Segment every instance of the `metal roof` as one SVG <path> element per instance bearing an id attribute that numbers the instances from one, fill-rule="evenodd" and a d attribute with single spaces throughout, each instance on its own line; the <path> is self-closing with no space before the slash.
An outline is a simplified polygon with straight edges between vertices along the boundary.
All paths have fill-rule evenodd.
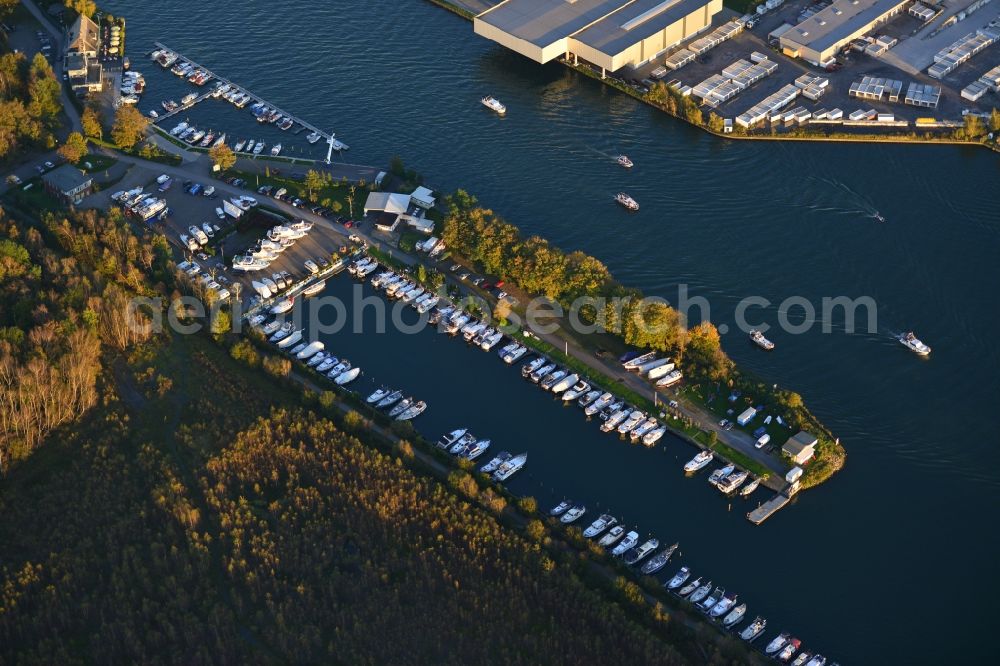
<path id="1" fill-rule="evenodd" d="M 836 0 L 832 4 L 781 35 L 781 39 L 792 41 L 796 44 L 822 52 L 871 23 L 881 16 L 906 3 L 908 0 Z"/>
<path id="2" fill-rule="evenodd" d="M 573 34 L 585 28 L 595 21 L 629 4 L 633 0 L 507 0 L 479 15 L 477 19 L 495 27 L 511 35 L 539 47 L 544 47 Z"/>
<path id="3" fill-rule="evenodd" d="M 574 35 L 574 39 L 610 56 L 618 54 L 639 42 L 656 34 L 706 5 L 706 0 L 635 0 L 617 10 L 612 14 Z"/>

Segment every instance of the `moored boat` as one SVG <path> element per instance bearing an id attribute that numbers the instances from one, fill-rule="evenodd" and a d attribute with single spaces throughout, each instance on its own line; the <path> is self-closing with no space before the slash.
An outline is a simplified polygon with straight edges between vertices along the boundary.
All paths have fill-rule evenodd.
<path id="1" fill-rule="evenodd" d="M 427 406 L 426 402 L 422 401 L 418 401 L 396 417 L 396 420 L 401 421 L 411 420 L 425 411 Z"/>
<path id="2" fill-rule="evenodd" d="M 768 644 L 765 649 L 765 654 L 770 655 L 779 652 L 788 643 L 791 636 L 787 633 L 781 633 Z"/>
<path id="3" fill-rule="evenodd" d="M 700 577 L 693 581 L 683 586 L 677 593 L 680 597 L 685 597 L 701 587 L 702 582 Z"/>
<path id="4" fill-rule="evenodd" d="M 754 492 L 761 483 L 761 477 L 756 477 L 749 482 L 740 489 L 740 495 L 743 497 L 747 497 Z"/>
<path id="5" fill-rule="evenodd" d="M 723 618 L 722 622 L 723 626 L 729 628 L 742 621 L 745 616 L 747 609 L 747 603 L 742 603 L 733 609 Z"/>
<path id="6" fill-rule="evenodd" d="M 650 559 L 642 566 L 641 571 L 644 575 L 651 575 L 656 573 L 663 568 L 667 564 L 680 544 L 676 543 L 657 554 Z"/>
<path id="7" fill-rule="evenodd" d="M 504 481 L 521 469 L 526 463 L 528 457 L 526 451 L 515 456 L 502 464 L 493 474 L 493 479 L 497 481 Z"/>
<path id="8" fill-rule="evenodd" d="M 625 531 L 624 527 L 620 525 L 616 525 L 609 530 L 599 541 L 598 544 L 604 548 L 608 548 L 610 547 L 621 538 Z"/>
<path id="9" fill-rule="evenodd" d="M 757 638 L 763 633 L 766 627 L 766 620 L 758 615 L 754 621 L 740 632 L 740 638 L 748 642 L 754 641 Z"/>
<path id="10" fill-rule="evenodd" d="M 724 479 L 735 470 L 735 465 L 731 464 L 727 464 L 727 465 L 714 471 L 709 477 L 708 481 L 710 485 L 717 486 Z"/>
<path id="11" fill-rule="evenodd" d="M 448 449 L 456 443 L 460 439 L 467 434 L 469 428 L 459 428 L 444 435 L 438 440 L 437 444 L 438 448 Z M 381 389 L 368 398 L 369 403 L 377 402 L 387 395 L 387 390 Z"/>
<path id="12" fill-rule="evenodd" d="M 800 647 L 802 642 L 799 639 L 792 637 L 788 641 L 778 654 L 777 659 L 782 662 L 788 662 Z"/>
<path id="13" fill-rule="evenodd" d="M 629 531 L 623 539 L 613 548 L 612 553 L 613 556 L 621 556 L 636 545 L 640 537 L 636 531 Z"/>
<path id="14" fill-rule="evenodd" d="M 694 591 L 688 598 L 689 601 L 696 604 L 704 599 L 712 590 L 712 581 L 703 584 Z"/>
<path id="15" fill-rule="evenodd" d="M 337 376 L 334 381 L 336 385 L 342 386 L 354 380 L 360 375 L 361 369 L 358 367 L 354 367 Z"/>
<path id="16" fill-rule="evenodd" d="M 660 543 L 658 539 L 652 538 L 640 545 L 634 547 L 626 552 L 623 556 L 623 561 L 628 565 L 633 565 L 638 563 L 653 553 Z"/>
<path id="17" fill-rule="evenodd" d="M 551 509 L 550 508 L 549 515 L 552 516 L 559 516 L 565 513 L 573 504 L 572 500 L 562 500 L 561 502 Z"/>
<path id="18" fill-rule="evenodd" d="M 672 590 L 679 588 L 687 581 L 691 574 L 690 569 L 684 565 L 665 585 L 665 589 Z"/>
<path id="19" fill-rule="evenodd" d="M 618 522 L 617 519 L 609 514 L 603 514 L 583 531 L 583 536 L 587 538 L 594 538 Z"/>
<path id="20" fill-rule="evenodd" d="M 569 524 L 579 519 L 586 511 L 586 507 L 582 504 L 576 504 L 571 507 L 561 516 L 560 521 L 565 524 Z"/>
<path id="21" fill-rule="evenodd" d="M 480 468 L 480 472 L 487 474 L 491 474 L 504 463 L 511 459 L 513 455 L 506 451 L 502 451 Z"/>

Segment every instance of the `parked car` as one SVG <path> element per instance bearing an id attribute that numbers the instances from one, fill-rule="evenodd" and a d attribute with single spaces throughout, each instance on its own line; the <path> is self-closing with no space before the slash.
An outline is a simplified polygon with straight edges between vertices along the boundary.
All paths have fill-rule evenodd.
<path id="1" fill-rule="evenodd" d="M 7 179 L 8 184 L 15 185 L 20 185 L 23 181 L 15 174 L 11 174 Z"/>

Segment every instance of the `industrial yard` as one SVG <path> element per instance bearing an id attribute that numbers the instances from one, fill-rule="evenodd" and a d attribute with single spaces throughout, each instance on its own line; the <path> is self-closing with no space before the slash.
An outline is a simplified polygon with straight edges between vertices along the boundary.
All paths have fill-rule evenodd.
<path id="1" fill-rule="evenodd" d="M 675 21 L 675 3 L 650 0 L 623 5 L 615 0 L 590 0 L 539 15 L 545 26 L 534 26 L 531 20 L 517 21 L 520 0 L 501 1 L 475 19 L 476 32 L 541 63 L 555 58 L 645 92 L 661 81 L 681 95 L 693 99 L 706 117 L 711 112 L 723 119 L 723 131 L 781 132 L 808 126 L 849 133 L 885 130 L 895 133 L 959 128 L 969 113 L 987 118 L 993 108 L 1000 108 L 1000 7 L 987 0 L 945 0 L 918 2 L 894 0 L 765 0 L 746 15 L 708 1 L 684 6 L 712 19 L 696 30 L 679 30 Z M 607 39 L 595 50 L 590 28 L 579 28 L 587 21 L 596 21 L 616 36 L 612 45 Z M 524 48 L 525 38 L 533 40 L 531 48 Z"/>

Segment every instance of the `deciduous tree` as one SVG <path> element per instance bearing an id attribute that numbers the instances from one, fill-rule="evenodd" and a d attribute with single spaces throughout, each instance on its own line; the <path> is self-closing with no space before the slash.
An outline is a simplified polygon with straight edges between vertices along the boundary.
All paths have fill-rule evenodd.
<path id="1" fill-rule="evenodd" d="M 231 148 L 226 143 L 222 143 L 212 147 L 209 151 L 209 155 L 215 165 L 224 171 L 229 169 L 236 163 L 237 157 Z"/>
<path id="2" fill-rule="evenodd" d="M 148 120 L 132 105 L 124 105 L 116 111 L 114 123 L 111 132 L 112 139 L 118 147 L 131 150 L 142 137 L 148 125 Z"/>
<path id="3" fill-rule="evenodd" d="M 66 141 L 59 149 L 58 154 L 70 163 L 75 164 L 85 157 L 88 151 L 88 147 L 86 139 L 79 132 L 72 132 L 68 137 Z"/>

